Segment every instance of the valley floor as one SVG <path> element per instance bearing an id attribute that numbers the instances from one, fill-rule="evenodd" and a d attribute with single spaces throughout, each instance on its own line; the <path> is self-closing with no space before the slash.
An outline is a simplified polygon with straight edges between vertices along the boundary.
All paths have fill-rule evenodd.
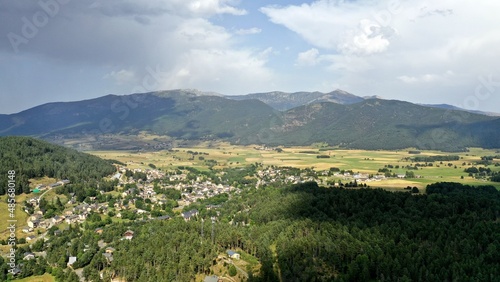
<path id="1" fill-rule="evenodd" d="M 490 150 L 478 148 L 471 148 L 468 152 L 452 153 L 436 151 L 423 151 L 419 154 L 409 154 L 412 149 L 393 151 L 347 150 L 343 149 L 319 147 L 283 147 L 237 146 L 226 143 L 208 143 L 193 147 L 182 147 L 158 151 L 88 151 L 90 153 L 106 159 L 115 159 L 127 164 L 128 168 L 148 168 L 148 164 L 153 164 L 157 167 L 166 170 L 175 168 L 179 166 L 189 166 L 201 170 L 207 170 L 211 167 L 218 168 L 243 167 L 256 163 L 266 166 L 304 168 L 311 168 L 319 173 L 328 172 L 332 168 L 338 168 L 338 172 L 320 177 L 320 182 L 350 182 L 356 179 L 358 183 L 365 183 L 371 187 L 378 187 L 391 190 L 398 190 L 409 186 L 424 189 L 428 184 L 445 181 L 456 182 L 471 185 L 493 185 L 500 189 L 500 183 L 488 181 L 488 177 L 471 176 L 463 170 L 472 167 L 485 167 L 481 163 L 481 157 L 500 155 L 499 150 Z M 458 160 L 433 162 L 431 166 L 419 166 L 425 162 L 414 162 L 411 158 L 428 156 L 458 156 Z M 488 167 L 495 172 L 500 171 L 500 159 L 493 159 Z M 393 177 L 370 178 L 370 176 L 385 175 L 379 171 L 388 168 Z M 415 176 L 410 178 L 406 176 L 406 171 L 412 171 Z M 418 170 L 414 169 L 418 163 Z"/>

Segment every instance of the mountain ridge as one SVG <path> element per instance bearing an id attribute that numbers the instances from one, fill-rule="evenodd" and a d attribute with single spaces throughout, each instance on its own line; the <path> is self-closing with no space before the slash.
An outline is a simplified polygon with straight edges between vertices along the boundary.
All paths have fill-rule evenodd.
<path id="1" fill-rule="evenodd" d="M 364 149 L 400 149 L 410 147 L 456 151 L 471 147 L 500 148 L 500 118 L 452 109 L 444 109 L 395 100 L 386 100 L 375 97 L 364 99 L 339 90 L 328 93 L 315 92 L 306 98 L 306 104 L 280 111 L 255 96 L 246 96 L 252 99 L 235 99 L 225 96 L 196 91 L 178 89 L 126 95 L 110 95 L 82 101 L 47 103 L 12 115 L 0 115 L 0 135 L 26 135 L 49 139 L 54 135 L 63 136 L 110 134 L 126 135 L 149 132 L 182 140 L 224 140 L 239 144 L 306 145 L 318 142 L 325 142 L 333 146 Z M 336 97 L 345 97 L 344 104 L 330 101 Z M 286 103 L 289 96 L 283 92 L 275 92 L 275 96 L 284 97 Z M 290 97 L 304 98 L 297 92 Z M 355 96 L 358 102 L 352 103 Z"/>
<path id="2" fill-rule="evenodd" d="M 259 93 L 255 93 L 243 95 L 238 95 L 226 96 L 227 98 L 237 100 L 257 99 L 267 104 L 280 111 L 285 111 L 300 106 L 313 103 L 324 102 L 332 102 L 342 104 L 351 104 L 363 101 L 364 99 L 360 97 L 339 89 L 326 93 L 317 91 L 311 92 L 296 92 L 290 93 L 278 91 Z"/>

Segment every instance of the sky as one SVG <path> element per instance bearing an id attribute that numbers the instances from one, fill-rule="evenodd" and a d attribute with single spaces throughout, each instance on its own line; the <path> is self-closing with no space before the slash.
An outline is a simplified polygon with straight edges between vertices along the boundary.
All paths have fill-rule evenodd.
<path id="1" fill-rule="evenodd" d="M 328 92 L 339 89 L 361 96 L 377 95 L 385 99 L 395 99 L 427 104 L 445 103 L 473 110 L 500 112 L 500 16 L 500 0 L 443 0 L 437 1 L 407 0 L 318 0 L 314 1 L 252 0 L 42 0 L 36 1 L 2 0 L 0 4 L 0 114 L 12 114 L 47 102 L 84 100 L 111 94 L 117 95 L 183 88 L 233 95 L 275 91 L 293 92 L 314 91 Z"/>

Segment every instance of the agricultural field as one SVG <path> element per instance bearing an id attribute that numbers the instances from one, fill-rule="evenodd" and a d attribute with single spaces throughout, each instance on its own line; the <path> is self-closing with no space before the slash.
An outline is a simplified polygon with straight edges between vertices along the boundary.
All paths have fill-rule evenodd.
<path id="1" fill-rule="evenodd" d="M 431 183 L 447 181 L 457 182 L 472 185 L 494 185 L 500 189 L 500 184 L 471 177 L 463 170 L 471 166 L 484 167 L 476 164 L 484 156 L 499 155 L 498 151 L 478 148 L 471 148 L 469 152 L 453 153 L 434 151 L 422 151 L 418 154 L 410 154 L 408 150 L 389 151 L 379 150 L 375 151 L 312 147 L 293 147 L 265 148 L 258 146 L 237 146 L 226 143 L 212 143 L 189 147 L 175 148 L 168 150 L 143 152 L 125 151 L 88 151 L 90 153 L 106 159 L 113 159 L 126 163 L 129 168 L 149 168 L 153 165 L 158 168 L 164 170 L 174 169 L 180 166 L 190 166 L 202 170 L 206 170 L 210 168 L 242 167 L 254 163 L 260 163 L 266 166 L 312 168 L 317 171 L 328 170 L 332 167 L 347 171 L 351 169 L 354 173 L 375 174 L 386 166 L 392 165 L 391 173 L 398 174 L 405 174 L 407 170 L 406 165 L 414 166 L 416 163 L 407 158 L 431 156 L 458 156 L 459 160 L 453 161 L 433 162 L 433 166 L 420 167 L 416 170 L 412 170 L 417 178 L 394 178 L 368 183 L 372 187 L 378 187 L 390 189 L 411 186 L 422 188 Z M 499 159 L 494 159 L 488 167 L 493 171 L 500 171 Z M 342 180 L 342 177 L 334 177 L 326 180 Z"/>

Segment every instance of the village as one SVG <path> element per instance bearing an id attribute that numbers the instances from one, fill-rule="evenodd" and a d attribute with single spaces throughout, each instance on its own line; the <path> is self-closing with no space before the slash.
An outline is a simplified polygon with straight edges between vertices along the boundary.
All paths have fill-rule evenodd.
<path id="1" fill-rule="evenodd" d="M 163 219 L 175 215 L 182 216 L 185 220 L 189 220 L 198 214 L 196 210 L 182 212 L 186 206 L 223 194 L 241 193 L 241 187 L 219 183 L 203 175 L 191 176 L 192 172 L 186 171 L 171 173 L 167 173 L 158 169 L 129 169 L 124 166 L 119 166 L 116 173 L 110 179 L 115 180 L 117 184 L 112 203 L 96 201 L 96 197 L 89 197 L 88 201 L 78 202 L 74 193 L 69 193 L 70 197 L 64 205 L 64 211 L 60 214 L 47 217 L 39 207 L 40 200 L 51 190 L 71 184 L 69 180 L 61 180 L 54 183 L 43 185 L 39 185 L 32 191 L 35 196 L 26 200 L 26 205 L 32 207 L 31 212 L 28 208 L 24 209 L 29 215 L 26 225 L 21 231 L 30 235 L 26 237 L 27 242 L 35 239 L 34 230 L 49 229 L 62 223 L 71 224 L 84 224 L 90 214 L 110 215 L 118 219 L 127 218 L 124 214 L 134 214 L 134 219 L 155 219 L 150 210 L 170 204 L 173 199 L 175 202 L 172 215 L 161 215 Z M 251 184 L 256 188 L 276 184 L 295 184 L 313 181 L 337 187 L 345 185 L 344 183 L 357 183 L 362 185 L 374 181 L 386 180 L 386 176 L 380 174 L 372 175 L 342 171 L 328 170 L 317 172 L 311 169 L 300 170 L 295 168 L 270 166 L 261 168 L 253 175 L 248 176 L 256 179 Z M 171 189 L 179 192 L 180 197 L 175 200 L 160 192 Z M 218 205 L 207 205 L 206 209 L 216 209 Z M 325 181 L 329 177 L 335 177 L 338 181 Z M 133 177 L 139 173 L 146 177 L 141 178 Z M 147 210 L 139 202 L 147 203 Z M 404 175 L 396 175 L 397 178 L 404 178 Z M 100 195 L 108 192 L 99 191 Z"/>
<path id="2" fill-rule="evenodd" d="M 40 206 L 41 201 L 60 201 L 58 193 L 52 192 L 57 189 L 63 191 L 72 182 L 66 179 L 51 183 L 37 185 L 32 194 L 34 196 L 26 200 L 24 210 L 29 215 L 22 232 L 26 234 L 25 241 L 30 244 L 42 239 L 47 240 L 46 235 L 58 236 L 70 226 L 77 224 L 88 228 L 98 218 L 106 218 L 107 222 L 130 220 L 136 221 L 169 220 L 173 217 L 180 217 L 187 221 L 200 216 L 199 204 L 203 203 L 200 208 L 210 213 L 203 213 L 207 220 L 217 221 L 221 203 L 216 201 L 212 203 L 210 199 L 238 194 L 246 187 L 259 189 L 266 186 L 280 186 L 284 184 L 296 184 L 313 181 L 334 187 L 355 187 L 348 184 L 357 183 L 362 187 L 372 181 L 380 181 L 387 178 L 383 174 L 371 175 L 333 169 L 318 172 L 313 169 L 301 169 L 289 167 L 260 166 L 252 172 L 239 169 L 242 173 L 237 179 L 226 179 L 230 173 L 222 171 L 212 176 L 187 168 L 168 172 L 153 168 L 138 168 L 130 169 L 125 166 L 117 166 L 117 172 L 107 180 L 116 184 L 113 191 L 103 191 L 96 187 L 99 195 L 78 200 L 76 193 L 68 193 L 61 212 L 49 216 Z M 114 249 L 103 243 L 100 247 L 106 248 L 103 255 L 108 262 L 112 262 Z M 121 240 L 133 240 L 134 231 L 128 230 L 122 234 Z M 239 254 L 233 250 L 228 250 L 227 258 L 239 259 Z M 77 262 L 77 257 L 69 256 L 67 265 L 70 267 Z M 26 253 L 26 261 L 36 256 L 43 256 L 43 253 Z M 92 229 L 97 234 L 102 234 L 103 228 L 99 226 Z M 216 276 L 207 276 L 205 281 L 216 281 Z M 405 177 L 405 175 L 396 175 L 395 177 Z"/>
<path id="3" fill-rule="evenodd" d="M 84 201 L 79 201 L 76 193 L 67 193 L 67 198 L 62 202 L 63 210 L 57 214 L 49 213 L 39 206 L 41 202 L 60 202 L 63 194 L 59 195 L 56 190 L 63 191 L 74 183 L 66 179 L 51 183 L 37 185 L 32 192 L 33 196 L 26 199 L 23 209 L 28 215 L 26 224 L 20 228 L 26 236 L 20 240 L 32 245 L 39 240 L 48 240 L 48 236 L 59 236 L 71 226 L 89 227 L 96 217 L 107 218 L 108 222 L 128 220 L 142 221 L 147 220 L 169 220 L 174 216 L 183 218 L 186 222 L 200 216 L 200 212 L 197 208 L 188 209 L 191 205 L 199 203 L 221 195 L 228 196 L 240 193 L 242 188 L 240 184 L 229 185 L 203 175 L 193 176 L 193 172 L 178 170 L 174 173 L 167 173 L 158 169 L 129 169 L 124 166 L 117 166 L 117 172 L 108 179 L 116 183 L 115 190 L 106 192 L 99 189 L 97 196 L 87 197 Z M 300 183 L 317 179 L 304 173 L 297 175 L 292 175 L 288 169 L 268 168 L 259 170 L 254 176 L 258 179 L 250 185 L 258 188 L 280 180 L 286 183 Z M 219 202 L 203 204 L 205 210 L 211 211 L 208 220 L 217 221 L 218 210 L 221 206 Z M 103 255 L 110 264 L 113 260 L 114 248 L 107 245 L 101 241 L 99 247 L 105 248 Z M 45 257 L 47 252 L 26 252 L 22 259 L 27 261 L 39 257 Z M 229 250 L 225 261 L 232 263 L 232 259 L 239 260 L 239 254 L 233 250 Z M 122 234 L 121 240 L 132 240 L 134 236 L 134 230 L 128 230 Z M 67 267 L 73 267 L 79 258 L 70 255 L 67 259 Z M 104 228 L 97 227 L 92 229 L 96 234 L 102 234 Z M 109 201 L 99 201 L 99 196 L 108 196 Z M 215 276 L 206 276 L 206 281 L 215 281 Z M 81 272 L 75 271 L 82 279 Z"/>

